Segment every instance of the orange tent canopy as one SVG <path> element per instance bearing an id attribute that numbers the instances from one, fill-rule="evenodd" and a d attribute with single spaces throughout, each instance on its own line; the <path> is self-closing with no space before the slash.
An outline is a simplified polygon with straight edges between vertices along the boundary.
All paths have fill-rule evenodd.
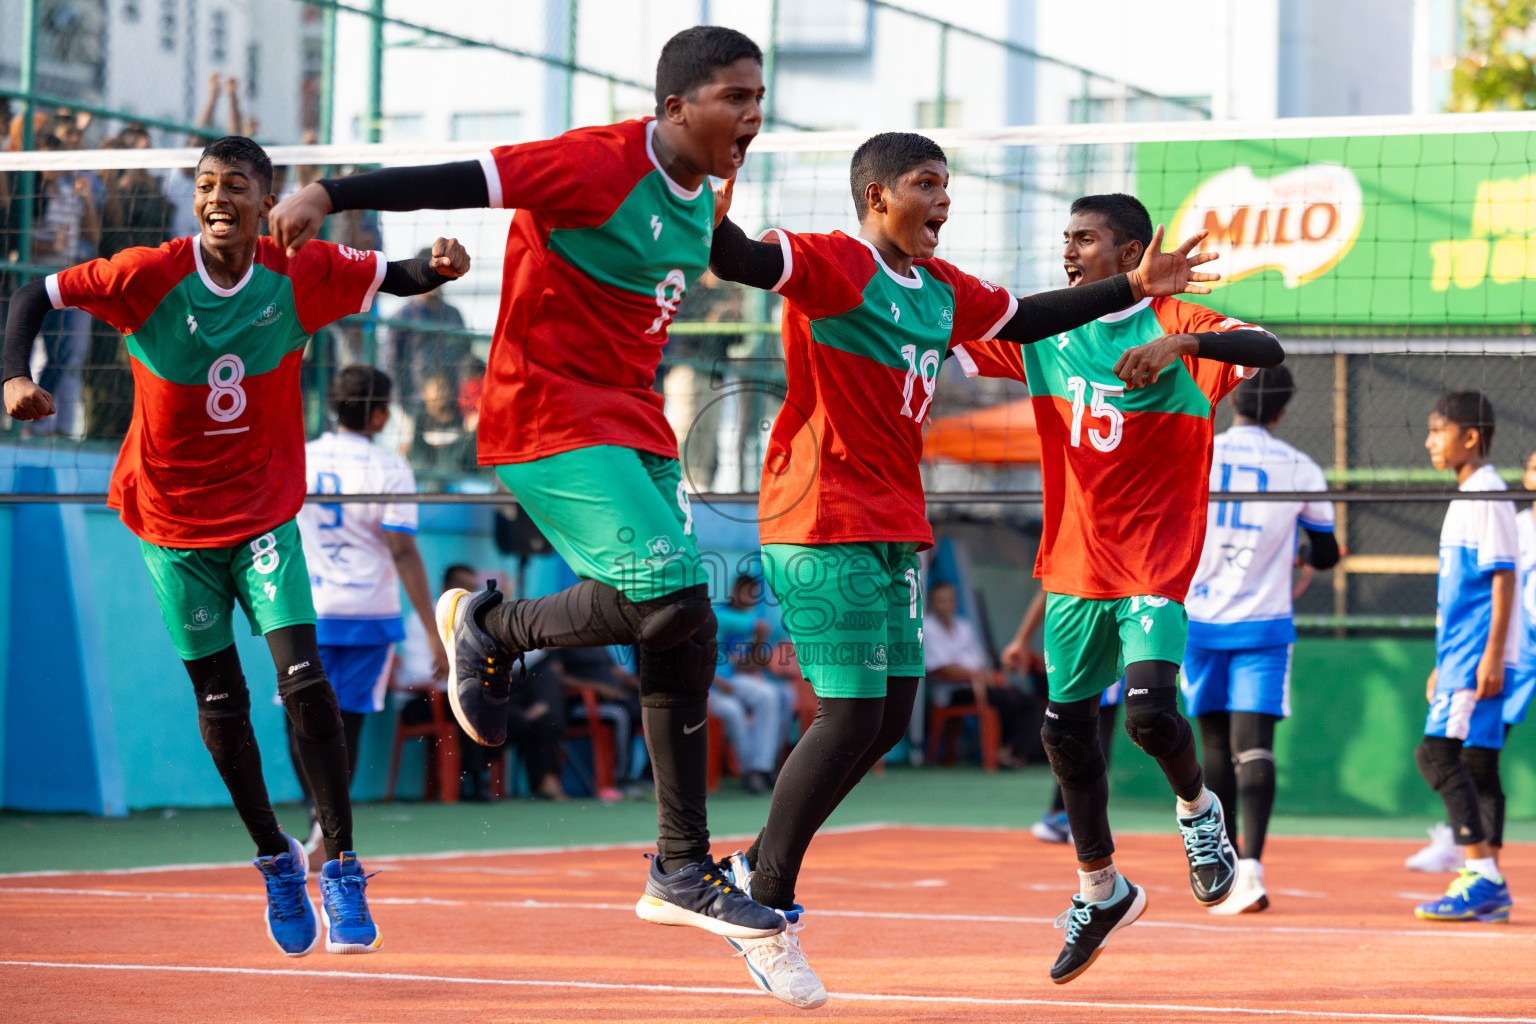
<path id="1" fill-rule="evenodd" d="M 924 458 L 931 461 L 943 460 L 966 463 L 1021 464 L 1041 462 L 1041 444 L 1030 399 L 1026 399 L 933 420 L 925 436 Z"/>

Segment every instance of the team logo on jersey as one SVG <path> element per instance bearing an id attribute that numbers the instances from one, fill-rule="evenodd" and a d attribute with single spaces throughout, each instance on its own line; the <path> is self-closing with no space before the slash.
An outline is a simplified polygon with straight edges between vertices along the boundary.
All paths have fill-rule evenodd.
<path id="1" fill-rule="evenodd" d="M 360 262 L 366 260 L 369 255 L 369 251 L 361 250 L 345 245 L 339 245 L 338 249 L 341 255 L 347 259 Z"/>
<path id="2" fill-rule="evenodd" d="M 186 323 L 189 330 L 189 334 L 195 335 L 198 329 L 198 325 L 193 315 L 188 314 L 186 318 Z"/>
<path id="3" fill-rule="evenodd" d="M 1144 630 L 1144 634 L 1149 635 L 1154 623 L 1153 618 L 1149 615 L 1145 615 L 1140 618 L 1140 623 Z"/>
<path id="4" fill-rule="evenodd" d="M 650 224 L 653 236 L 653 240 L 658 240 L 664 226 L 662 221 L 658 214 L 653 214 L 650 218 Z"/>
<path id="5" fill-rule="evenodd" d="M 886 644 L 875 644 L 871 658 L 863 662 L 864 666 L 873 671 L 886 671 L 888 667 Z"/>
<path id="6" fill-rule="evenodd" d="M 277 597 L 277 587 L 270 581 L 264 584 L 263 589 L 269 601 L 275 601 Z"/>
<path id="7" fill-rule="evenodd" d="M 1177 237 L 1187 237 L 1202 230 L 1210 232 L 1202 247 L 1221 252 L 1224 276 L 1217 288 L 1268 269 L 1280 272 L 1285 288 L 1294 289 L 1325 274 L 1341 261 L 1354 245 L 1363 221 L 1363 192 L 1354 171 L 1337 164 L 1311 163 L 1268 178 L 1259 178 L 1250 166 L 1234 166 L 1206 178 L 1185 198 L 1169 229 Z"/>
<path id="8" fill-rule="evenodd" d="M 662 535 L 653 538 L 646 543 L 646 547 L 651 557 L 667 557 L 677 552 L 677 547 L 670 537 Z"/>
<path id="9" fill-rule="evenodd" d="M 949 329 L 953 327 L 953 312 L 952 308 L 948 306 L 944 306 L 940 311 L 939 324 L 942 328 Z"/>
<path id="10" fill-rule="evenodd" d="M 893 318 L 893 322 L 899 324 L 900 314 L 901 312 L 897 304 L 893 302 L 890 309 Z"/>
<path id="11" fill-rule="evenodd" d="M 190 631 L 201 631 L 211 627 L 217 622 L 219 617 L 218 613 L 211 612 L 206 606 L 200 606 L 191 613 L 190 621 L 185 624 L 184 628 Z"/>
<path id="12" fill-rule="evenodd" d="M 257 318 L 251 322 L 251 326 L 256 327 L 263 327 L 268 326 L 276 322 L 281 318 L 283 314 L 274 303 L 267 306 Z"/>

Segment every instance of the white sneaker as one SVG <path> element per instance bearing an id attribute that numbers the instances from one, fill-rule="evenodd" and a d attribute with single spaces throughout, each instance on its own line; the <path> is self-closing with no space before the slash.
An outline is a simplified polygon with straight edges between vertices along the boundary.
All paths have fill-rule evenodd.
<path id="1" fill-rule="evenodd" d="M 1455 843 L 1453 831 L 1448 824 L 1441 822 L 1428 829 L 1430 844 L 1406 859 L 1405 866 L 1411 870 L 1429 873 L 1453 872 L 1464 866 L 1464 853 Z"/>
<path id="2" fill-rule="evenodd" d="M 786 1003 L 801 1008 L 817 1008 L 826 1003 L 828 997 L 824 987 L 805 959 L 798 936 L 804 927 L 804 909 L 797 905 L 789 911 L 777 911 L 787 922 L 786 928 L 779 934 L 763 939 L 739 939 L 727 937 L 727 941 L 744 959 L 754 983 L 765 992 Z M 750 896 L 751 868 L 744 853 L 738 851 L 725 862 L 734 885 Z"/>
<path id="3" fill-rule="evenodd" d="M 1236 878 L 1229 896 L 1221 903 L 1208 909 L 1212 915 L 1229 916 L 1245 913 L 1255 913 L 1267 909 L 1269 902 L 1264 884 L 1264 875 L 1262 862 L 1252 859 L 1239 859 L 1237 867 Z"/>

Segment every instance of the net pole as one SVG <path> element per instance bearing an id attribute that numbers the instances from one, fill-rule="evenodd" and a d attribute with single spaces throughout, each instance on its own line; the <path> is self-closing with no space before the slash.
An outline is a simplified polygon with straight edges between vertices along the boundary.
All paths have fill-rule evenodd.
<path id="1" fill-rule="evenodd" d="M 336 44 L 337 12 L 334 7 L 325 7 L 321 9 L 322 23 L 322 67 L 321 71 L 318 128 L 319 142 L 328 145 L 333 142 L 333 120 Z"/>
<path id="2" fill-rule="evenodd" d="M 1333 424 L 1334 430 L 1334 468 L 1342 472 L 1348 470 L 1348 407 L 1346 387 L 1348 378 L 1348 356 L 1342 353 L 1336 353 L 1333 360 L 1334 368 Z M 1338 618 L 1346 617 L 1348 609 L 1348 569 L 1341 558 L 1333 577 L 1334 615 Z M 1335 502 L 1335 532 L 1339 545 L 1347 549 L 1349 506 L 1348 502 Z M 1337 635 L 1343 636 L 1342 628 Z"/>
<path id="3" fill-rule="evenodd" d="M 367 15 L 370 20 L 369 33 L 369 46 L 367 112 L 367 137 L 369 142 L 376 143 L 382 141 L 382 86 L 384 43 L 384 0 L 371 0 Z"/>

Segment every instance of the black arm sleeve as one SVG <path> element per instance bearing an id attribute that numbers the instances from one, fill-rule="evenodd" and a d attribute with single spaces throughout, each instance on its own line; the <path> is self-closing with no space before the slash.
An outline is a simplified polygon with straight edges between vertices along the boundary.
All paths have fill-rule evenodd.
<path id="1" fill-rule="evenodd" d="M 3 379 L 8 380 L 14 377 L 30 377 L 30 362 L 34 342 L 46 315 L 52 308 L 43 279 L 37 279 L 23 286 L 11 295 L 4 337 L 3 360 Z"/>
<path id="2" fill-rule="evenodd" d="M 1020 344 L 1029 344 L 1083 325 L 1099 317 L 1122 310 L 1136 302 L 1128 277 L 1122 274 L 1105 280 L 1069 288 L 1045 292 L 1019 298 L 1017 311 L 996 334 L 997 339 Z"/>
<path id="3" fill-rule="evenodd" d="M 1194 335 L 1198 343 L 1197 358 L 1255 368 L 1271 368 L 1279 365 L 1284 359 L 1284 351 L 1278 340 L 1264 331 L 1251 329 L 1242 329 L 1226 332 L 1203 332 Z"/>
<path id="4" fill-rule="evenodd" d="M 1308 561 L 1315 569 L 1324 570 L 1333 568 L 1340 561 L 1340 552 L 1335 535 L 1332 531 L 1315 531 L 1303 526 L 1308 538 L 1310 549 Z"/>
<path id="5" fill-rule="evenodd" d="M 752 240 L 726 216 L 715 229 L 710 256 L 710 268 L 721 280 L 735 282 L 766 290 L 772 290 L 778 283 L 784 271 L 783 251 L 779 244 Z"/>
<path id="6" fill-rule="evenodd" d="M 342 178 L 324 179 L 318 181 L 330 198 L 334 212 L 358 209 L 381 211 L 411 211 L 425 209 L 483 208 L 489 205 L 489 195 L 484 172 L 479 161 L 471 160 L 432 165 L 382 169 Z"/>
<path id="7" fill-rule="evenodd" d="M 387 294 L 404 297 L 417 295 L 434 290 L 449 280 L 431 268 L 429 259 L 412 259 L 389 262 L 379 290 Z"/>

